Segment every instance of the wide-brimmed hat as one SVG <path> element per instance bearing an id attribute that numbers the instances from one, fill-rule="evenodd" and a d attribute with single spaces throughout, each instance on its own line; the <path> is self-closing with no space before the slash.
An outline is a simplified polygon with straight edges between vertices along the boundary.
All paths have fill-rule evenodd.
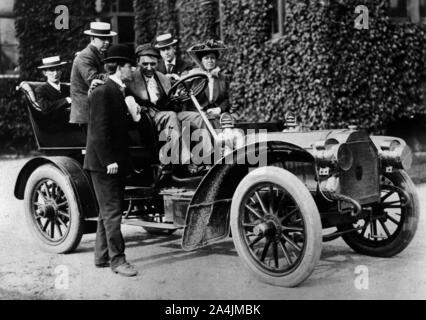
<path id="1" fill-rule="evenodd" d="M 86 30 L 85 29 L 84 34 L 91 36 L 102 37 L 108 37 L 115 36 L 118 34 L 117 33 L 111 30 L 111 26 L 109 23 L 101 22 L 91 22 L 90 25 L 90 30 Z"/>
<path id="2" fill-rule="evenodd" d="M 69 62 L 63 61 L 62 62 L 59 56 L 53 56 L 51 57 L 43 58 L 42 61 L 42 65 L 41 65 L 36 68 L 41 69 L 45 69 L 59 67 L 68 63 Z"/>
<path id="3" fill-rule="evenodd" d="M 157 36 L 156 41 L 154 45 L 155 48 L 159 49 L 168 47 L 173 45 L 177 43 L 179 41 L 176 39 L 174 39 L 170 33 L 165 33 L 167 34 L 164 34 Z"/>
<path id="4" fill-rule="evenodd" d="M 106 57 L 104 60 L 105 63 L 112 62 L 116 62 L 123 61 L 131 63 L 133 65 L 135 65 L 135 62 L 134 55 L 131 49 L 126 45 L 120 44 L 116 44 L 118 45 L 113 45 L 107 50 Z"/>
<path id="5" fill-rule="evenodd" d="M 201 43 L 194 45 L 187 50 L 188 53 L 191 58 L 198 64 L 202 63 L 201 62 L 202 57 L 206 55 L 211 53 L 215 54 L 217 58 L 219 58 L 222 52 L 226 51 L 228 49 L 227 48 L 222 41 L 215 40 L 211 39 L 203 43 Z"/>
<path id="6" fill-rule="evenodd" d="M 149 56 L 154 57 L 160 59 L 161 57 L 161 56 L 157 49 L 153 47 L 152 46 L 150 43 L 145 43 L 147 44 L 142 44 L 138 46 L 137 47 L 135 51 L 135 52 L 138 57 L 143 56 Z"/>

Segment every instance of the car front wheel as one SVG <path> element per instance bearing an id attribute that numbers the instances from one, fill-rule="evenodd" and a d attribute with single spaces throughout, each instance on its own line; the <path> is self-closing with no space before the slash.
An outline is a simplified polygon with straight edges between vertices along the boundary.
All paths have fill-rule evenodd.
<path id="1" fill-rule="evenodd" d="M 284 169 L 276 167 L 264 167 L 253 170 L 241 181 L 236 190 L 232 200 L 230 222 L 233 240 L 237 251 L 251 272 L 262 281 L 278 286 L 293 287 L 298 285 L 310 276 L 320 257 L 322 246 L 322 229 L 320 217 L 317 207 L 309 191 L 305 186 L 295 175 Z"/>

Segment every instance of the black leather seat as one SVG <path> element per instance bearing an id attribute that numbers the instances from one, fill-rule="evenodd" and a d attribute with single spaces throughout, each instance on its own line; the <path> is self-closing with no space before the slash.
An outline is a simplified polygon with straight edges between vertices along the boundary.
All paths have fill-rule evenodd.
<path id="1" fill-rule="evenodd" d="M 46 149 L 85 148 L 86 140 L 86 134 L 83 128 L 75 124 L 64 122 L 60 127 L 60 131 L 53 131 L 47 130 L 43 125 L 45 115 L 41 112 L 41 108 L 37 102 L 36 96 L 34 92 L 37 87 L 43 85 L 45 82 L 31 82 L 23 81 L 18 87 L 25 95 L 31 122 L 37 143 L 40 150 Z M 61 85 L 70 85 L 65 83 L 61 83 Z"/>
<path id="2" fill-rule="evenodd" d="M 86 132 L 84 128 L 76 124 L 72 124 L 66 121 L 60 126 L 60 130 L 56 131 L 47 130 L 43 125 L 45 115 L 42 113 L 35 94 L 35 89 L 45 83 L 43 82 L 34 82 L 24 81 L 16 88 L 24 94 L 31 122 L 39 150 L 55 150 L 78 149 L 85 149 L 86 143 Z M 143 115 L 142 127 L 145 129 L 142 135 L 136 124 L 129 129 L 130 145 L 130 153 L 134 163 L 137 166 L 149 165 L 158 162 L 157 139 L 155 128 L 147 115 Z M 61 85 L 70 85 L 67 83 L 61 83 Z"/>

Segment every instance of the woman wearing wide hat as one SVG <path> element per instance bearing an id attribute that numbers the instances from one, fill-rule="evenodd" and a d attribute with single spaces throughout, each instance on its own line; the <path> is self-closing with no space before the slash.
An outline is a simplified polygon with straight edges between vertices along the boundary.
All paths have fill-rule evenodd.
<path id="1" fill-rule="evenodd" d="M 189 55 L 194 61 L 198 67 L 193 69 L 188 73 L 205 73 L 208 77 L 209 83 L 205 90 L 198 95 L 197 98 L 203 110 L 204 110 L 215 126 L 217 126 L 218 119 L 223 112 L 230 112 L 228 97 L 229 83 L 229 79 L 222 73 L 218 63 L 219 58 L 221 58 L 221 54 L 227 50 L 226 46 L 221 41 L 209 40 L 210 41 L 192 46 L 188 51 Z M 186 105 L 186 111 L 193 111 L 196 109 L 191 105 Z M 197 86 L 199 81 L 195 80 L 192 86 Z"/>

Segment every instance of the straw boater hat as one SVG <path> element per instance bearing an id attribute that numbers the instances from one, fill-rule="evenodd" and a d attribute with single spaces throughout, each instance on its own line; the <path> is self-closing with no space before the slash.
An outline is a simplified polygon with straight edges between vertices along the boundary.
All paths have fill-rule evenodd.
<path id="1" fill-rule="evenodd" d="M 91 22 L 90 25 L 90 30 L 86 30 L 85 29 L 84 34 L 91 36 L 102 37 L 108 37 L 115 36 L 118 34 L 117 33 L 111 30 L 111 26 L 109 23 L 101 22 Z"/>
<path id="2" fill-rule="evenodd" d="M 174 39 L 170 33 L 166 33 L 166 34 L 159 35 L 156 39 L 156 41 L 154 47 L 158 49 L 165 48 L 173 45 L 177 43 L 179 41 L 176 39 Z"/>
<path id="3" fill-rule="evenodd" d="M 204 43 L 197 44 L 190 47 L 187 51 L 190 56 L 196 63 L 200 65 L 202 57 L 206 55 L 211 53 L 215 54 L 218 59 L 219 57 L 222 52 L 227 50 L 227 48 L 223 43 L 223 42 L 215 40 L 209 40 Z"/>
<path id="4" fill-rule="evenodd" d="M 39 69 L 43 69 L 59 67 L 68 63 L 69 62 L 61 61 L 61 60 L 59 56 L 53 56 L 51 57 L 43 58 L 42 61 L 42 65 L 37 67 Z"/>

